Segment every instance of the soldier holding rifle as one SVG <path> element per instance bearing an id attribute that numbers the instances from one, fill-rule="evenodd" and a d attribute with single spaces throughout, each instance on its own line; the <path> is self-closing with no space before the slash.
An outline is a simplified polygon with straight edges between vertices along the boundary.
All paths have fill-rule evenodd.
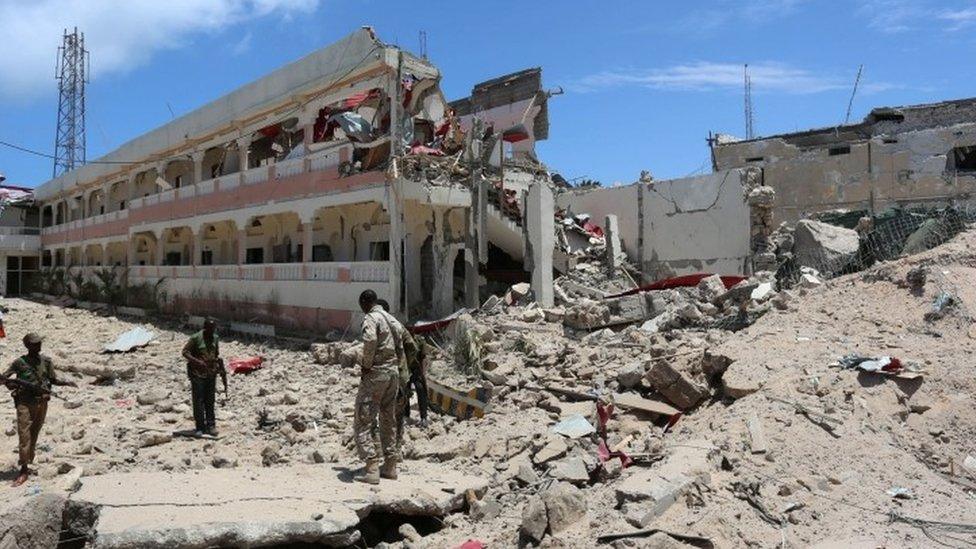
<path id="1" fill-rule="evenodd" d="M 216 388 L 216 375 L 221 375 L 225 394 L 227 394 L 227 373 L 222 359 L 219 355 L 219 343 L 214 320 L 208 319 L 204 322 L 202 330 L 192 335 L 184 347 L 182 353 L 187 362 L 187 370 L 191 385 L 193 410 L 196 430 L 194 434 L 198 436 L 205 435 L 216 436 L 214 405 Z"/>
<path id="2" fill-rule="evenodd" d="M 56 376 L 51 358 L 41 355 L 42 336 L 32 332 L 22 339 L 28 353 L 16 359 L 4 373 L 0 375 L 0 379 L 12 392 L 16 409 L 20 472 L 13 483 L 14 487 L 22 485 L 31 473 L 29 466 L 33 461 L 38 437 L 46 417 L 48 401 L 52 395 L 51 385 L 76 386 L 72 381 L 60 381 Z"/>

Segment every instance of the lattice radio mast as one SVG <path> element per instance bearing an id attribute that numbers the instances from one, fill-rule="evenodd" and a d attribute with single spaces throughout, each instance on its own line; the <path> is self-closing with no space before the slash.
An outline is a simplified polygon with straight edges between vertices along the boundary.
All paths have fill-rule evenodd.
<path id="1" fill-rule="evenodd" d="M 70 35 L 65 28 L 62 44 L 59 48 L 55 77 L 58 82 L 59 98 L 53 176 L 56 177 L 85 163 L 86 159 L 85 114 L 85 87 L 89 65 L 89 53 L 84 46 L 84 35 L 76 27 Z"/>
<path id="2" fill-rule="evenodd" d="M 744 64 L 744 107 L 745 127 L 746 139 L 754 139 L 754 117 L 751 93 L 751 80 L 748 69 L 748 64 Z"/>

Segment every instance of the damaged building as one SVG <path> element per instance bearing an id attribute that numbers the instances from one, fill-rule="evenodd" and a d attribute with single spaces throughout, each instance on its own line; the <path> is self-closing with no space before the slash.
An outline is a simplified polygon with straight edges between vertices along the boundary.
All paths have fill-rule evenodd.
<path id="1" fill-rule="evenodd" d="M 551 233 L 551 183 L 546 169 L 535 159 L 534 142 L 548 136 L 547 93 L 541 89 L 541 70 L 532 69 L 476 85 L 471 97 L 449 104 L 440 89 L 441 72 L 429 62 L 379 40 L 371 29 L 365 28 L 133 140 L 96 161 L 41 185 L 35 193 L 40 205 L 43 266 L 83 273 L 90 278 L 107 269 L 126 270 L 129 283 L 155 284 L 165 279 L 165 305 L 174 312 L 228 316 L 301 329 L 344 328 L 359 315 L 356 298 L 363 289 L 372 288 L 402 317 L 416 318 L 447 314 L 465 304 L 478 304 L 482 288 L 498 277 L 506 284 L 526 278 L 525 249 L 543 256 L 547 245 L 526 243 L 526 234 Z M 531 194 L 550 204 L 549 214 L 535 216 L 521 206 Z M 547 260 L 528 262 L 546 270 Z M 533 224 L 548 230 L 529 231 Z"/>
<path id="2" fill-rule="evenodd" d="M 720 134 L 710 141 L 715 172 L 736 168 L 755 167 L 761 169 L 763 183 L 776 191 L 774 217 L 779 221 L 794 221 L 815 212 L 838 209 L 879 211 L 892 206 L 915 206 L 936 207 L 969 201 L 976 186 L 976 99 L 971 98 L 937 103 L 893 108 L 885 107 L 873 109 L 861 123 L 746 140 Z"/>

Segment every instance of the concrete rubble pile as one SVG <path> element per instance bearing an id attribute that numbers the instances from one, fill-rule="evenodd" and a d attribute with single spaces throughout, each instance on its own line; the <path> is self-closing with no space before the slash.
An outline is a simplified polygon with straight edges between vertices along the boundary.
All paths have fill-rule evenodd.
<path id="1" fill-rule="evenodd" d="M 612 274 L 593 260 L 557 279 L 557 305 L 538 308 L 527 285 L 519 285 L 425 337 L 430 350 L 430 381 L 483 408 L 462 420 L 458 406 L 433 414 L 426 430 L 409 421 L 404 436 L 403 491 L 419 490 L 423 482 L 444 481 L 444 500 L 418 507 L 396 498 L 400 509 L 414 509 L 415 516 L 397 515 L 382 541 L 367 534 L 369 509 L 344 516 L 332 542 L 391 547 L 458 547 L 468 539 L 495 546 L 595 547 L 714 547 L 791 546 L 921 546 L 958 537 L 975 542 L 976 474 L 964 465 L 976 462 L 971 445 L 976 417 L 970 402 L 976 383 L 970 364 L 976 342 L 967 305 L 976 301 L 976 232 L 964 232 L 936 249 L 781 292 L 771 271 L 740 281 L 705 276 L 694 285 L 607 297 L 635 287 L 620 269 Z M 232 376 L 229 401 L 217 411 L 221 441 L 191 441 L 167 435 L 189 421 L 189 392 L 179 352 L 185 337 L 179 326 L 154 323 L 155 340 L 125 355 L 102 354 L 101 345 L 136 325 L 113 317 L 18 300 L 7 300 L 6 326 L 45 325 L 47 350 L 82 388 L 63 390 L 68 402 L 53 401 L 38 461 L 40 494 L 68 494 L 68 507 L 100 486 L 90 478 L 127 473 L 164 473 L 227 483 L 238 472 L 257 483 L 293 482 L 297 470 L 309 488 L 355 465 L 350 425 L 357 377 L 355 343 L 319 343 L 223 338 L 225 356 L 263 355 L 266 366 L 245 376 Z M 897 358 L 913 368 L 885 371 L 851 370 L 837 364 L 854 354 Z M 246 539 L 247 520 L 223 518 L 221 535 L 255 544 L 282 539 L 280 529 Z M 38 498 L 26 490 L 5 492 L 1 514 L 13 516 Z M 137 364 L 132 376 L 103 379 L 70 365 L 83 362 L 123 370 Z M 104 516 L 103 528 L 122 528 L 118 513 Z M 716 322 L 728 316 L 741 322 L 735 332 Z M 65 530 L 85 535 L 85 520 Z M 293 531 L 308 536 L 314 520 Z M 944 305 L 943 293 L 951 292 L 953 305 Z M 6 442 L 11 447 L 16 435 L 8 428 Z M 284 503 L 263 502 L 272 511 Z"/>

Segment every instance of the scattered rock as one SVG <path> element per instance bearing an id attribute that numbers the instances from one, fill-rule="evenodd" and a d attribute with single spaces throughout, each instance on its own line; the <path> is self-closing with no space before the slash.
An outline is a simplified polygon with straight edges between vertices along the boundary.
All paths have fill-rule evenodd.
<path id="1" fill-rule="evenodd" d="M 540 465 L 561 457 L 565 455 L 568 449 L 566 442 L 560 437 L 549 437 L 548 442 L 534 455 L 532 459 L 535 464 Z"/>

